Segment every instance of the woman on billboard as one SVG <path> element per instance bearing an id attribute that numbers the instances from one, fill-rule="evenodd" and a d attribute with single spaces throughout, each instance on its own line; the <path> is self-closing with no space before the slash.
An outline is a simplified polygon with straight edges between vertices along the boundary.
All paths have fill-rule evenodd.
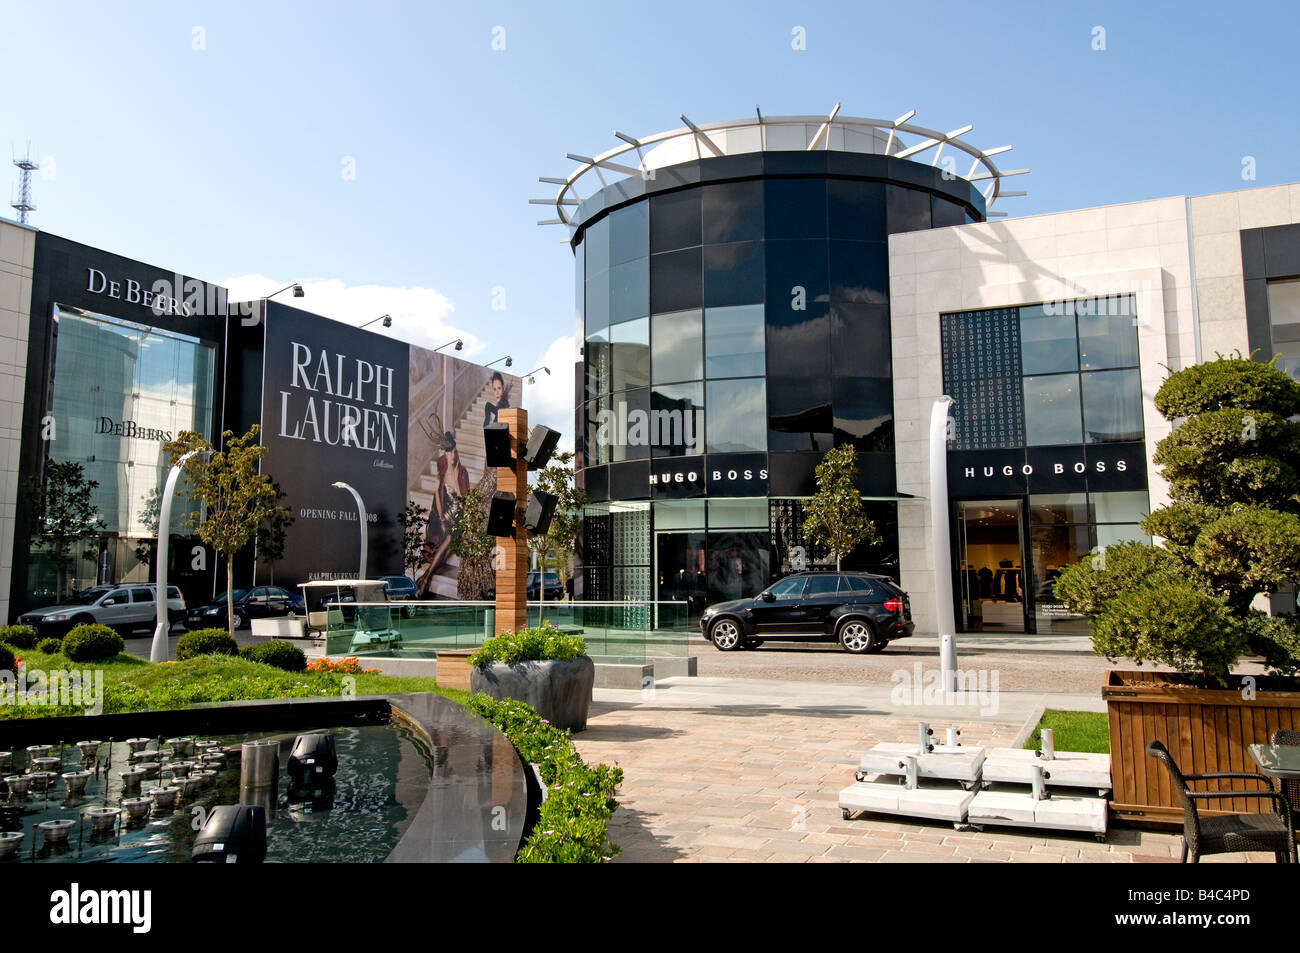
<path id="1" fill-rule="evenodd" d="M 444 431 L 441 443 L 442 452 L 437 461 L 438 485 L 435 490 L 433 500 L 433 510 L 429 516 L 424 547 L 424 554 L 429 563 L 418 584 L 418 595 L 423 598 L 428 595 L 430 583 L 449 555 L 451 541 L 453 509 L 458 499 L 468 491 L 470 481 L 469 472 L 462 464 L 454 435 L 449 431 Z"/>

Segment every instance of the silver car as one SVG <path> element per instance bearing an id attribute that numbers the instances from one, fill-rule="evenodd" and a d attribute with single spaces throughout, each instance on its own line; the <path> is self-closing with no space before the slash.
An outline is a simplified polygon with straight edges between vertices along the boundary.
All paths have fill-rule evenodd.
<path id="1" fill-rule="evenodd" d="M 156 619 L 155 586 L 140 584 L 136 585 L 99 586 L 89 589 L 59 605 L 25 613 L 18 618 L 19 624 L 30 626 L 42 634 L 61 635 L 77 625 L 89 623 L 98 623 L 110 626 L 125 634 L 139 628 L 152 628 Z M 183 617 L 186 607 L 183 597 L 178 587 L 168 586 L 168 618 L 173 623 Z"/>

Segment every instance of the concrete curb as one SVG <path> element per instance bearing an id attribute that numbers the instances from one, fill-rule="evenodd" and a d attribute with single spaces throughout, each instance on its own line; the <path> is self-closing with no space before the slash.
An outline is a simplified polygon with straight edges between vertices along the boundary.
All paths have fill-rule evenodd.
<path id="1" fill-rule="evenodd" d="M 1045 706 L 1036 706 L 1021 727 L 1010 746 L 1014 748 L 1022 748 L 1042 719 L 1045 712 Z"/>

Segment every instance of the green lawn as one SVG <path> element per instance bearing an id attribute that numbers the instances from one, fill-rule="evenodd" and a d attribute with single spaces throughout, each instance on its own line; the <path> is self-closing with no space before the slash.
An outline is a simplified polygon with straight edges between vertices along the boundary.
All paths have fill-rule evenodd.
<path id="1" fill-rule="evenodd" d="M 347 692 L 359 695 L 416 692 L 433 692 L 464 704 L 470 693 L 442 688 L 431 678 L 413 678 L 366 674 L 347 676 L 326 672 L 289 672 L 235 656 L 207 655 L 180 662 L 155 663 L 125 655 L 95 663 L 72 663 L 60 654 L 46 654 L 34 649 L 20 651 L 28 672 L 64 670 L 99 670 L 103 672 L 104 712 L 177 709 L 200 703 L 255 699 L 340 696 Z M 32 705 L 0 706 L 0 718 L 22 718 L 82 714 L 82 710 Z"/>
<path id="2" fill-rule="evenodd" d="M 1041 730 L 1045 728 L 1054 731 L 1054 749 L 1062 751 L 1110 753 L 1109 732 L 1107 715 L 1103 713 L 1079 712 L 1047 709 L 1035 730 L 1031 734 L 1023 747 L 1037 750 L 1041 745 Z"/>

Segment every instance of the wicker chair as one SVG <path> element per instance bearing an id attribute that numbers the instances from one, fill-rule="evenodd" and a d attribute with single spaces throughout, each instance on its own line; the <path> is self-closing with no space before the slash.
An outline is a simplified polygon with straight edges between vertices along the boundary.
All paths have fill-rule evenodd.
<path id="1" fill-rule="evenodd" d="M 1293 824 L 1296 830 L 1300 832 L 1300 780 L 1292 779 L 1283 779 L 1281 783 L 1281 791 L 1289 803 Z M 1300 746 L 1300 731 L 1278 729 L 1273 734 L 1270 740 L 1272 745 Z"/>
<path id="2" fill-rule="evenodd" d="M 1184 840 L 1182 861 L 1199 862 L 1200 855 L 1248 851 L 1271 851 L 1279 863 L 1295 863 L 1296 847 L 1289 806 L 1283 795 L 1273 789 L 1270 780 L 1262 774 L 1238 772 L 1183 775 L 1165 745 L 1154 740 L 1146 748 L 1148 755 L 1158 758 L 1167 768 L 1184 809 Z M 1197 807 L 1197 800 L 1218 800 L 1235 797 L 1267 798 L 1277 805 L 1277 813 L 1255 814 L 1235 814 L 1201 819 Z M 1269 791 L 1192 791 L 1187 782 L 1216 779 L 1231 779 L 1263 783 Z"/>

